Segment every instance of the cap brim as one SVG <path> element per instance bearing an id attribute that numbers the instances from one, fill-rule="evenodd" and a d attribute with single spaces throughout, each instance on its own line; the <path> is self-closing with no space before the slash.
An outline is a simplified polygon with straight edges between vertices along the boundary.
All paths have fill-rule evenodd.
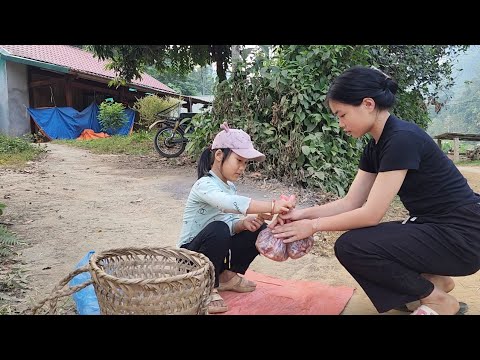
<path id="1" fill-rule="evenodd" d="M 258 151 L 254 149 L 232 149 L 233 153 L 234 152 L 238 155 L 249 160 L 253 160 L 256 161 L 261 162 L 265 160 L 265 155 Z"/>

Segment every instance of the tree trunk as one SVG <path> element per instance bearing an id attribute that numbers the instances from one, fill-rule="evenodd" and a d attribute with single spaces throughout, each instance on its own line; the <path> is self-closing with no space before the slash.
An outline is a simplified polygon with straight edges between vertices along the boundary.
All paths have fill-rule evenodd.
<path id="1" fill-rule="evenodd" d="M 232 75 L 235 71 L 237 66 L 238 61 L 242 60 L 241 59 L 240 52 L 240 45 L 232 45 L 231 48 L 231 57 L 232 71 Z"/>
<path id="2" fill-rule="evenodd" d="M 226 80 L 226 72 L 231 53 L 229 45 L 211 45 L 210 50 L 212 57 L 216 63 L 216 69 L 217 75 L 219 79 L 219 83 Z"/>

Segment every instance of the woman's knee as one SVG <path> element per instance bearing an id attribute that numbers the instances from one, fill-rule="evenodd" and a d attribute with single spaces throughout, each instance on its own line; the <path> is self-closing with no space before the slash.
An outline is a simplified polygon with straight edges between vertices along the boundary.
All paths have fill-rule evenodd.
<path id="1" fill-rule="evenodd" d="M 334 249 L 335 255 L 340 262 L 349 258 L 357 252 L 355 251 L 356 245 L 358 238 L 355 233 L 355 230 L 351 230 L 346 232 L 339 237 L 336 241 L 334 245 Z"/>

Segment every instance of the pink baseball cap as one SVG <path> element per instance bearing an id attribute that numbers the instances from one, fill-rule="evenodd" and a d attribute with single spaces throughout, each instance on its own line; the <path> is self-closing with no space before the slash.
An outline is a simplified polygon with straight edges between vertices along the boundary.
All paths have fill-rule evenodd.
<path id="1" fill-rule="evenodd" d="M 214 149 L 229 148 L 238 155 L 244 158 L 261 162 L 265 160 L 265 155 L 255 149 L 251 140 L 251 138 L 247 133 L 242 130 L 238 129 L 230 129 L 227 123 L 225 122 L 219 126 L 223 130 L 218 133 L 215 137 L 211 146 L 212 150 Z"/>

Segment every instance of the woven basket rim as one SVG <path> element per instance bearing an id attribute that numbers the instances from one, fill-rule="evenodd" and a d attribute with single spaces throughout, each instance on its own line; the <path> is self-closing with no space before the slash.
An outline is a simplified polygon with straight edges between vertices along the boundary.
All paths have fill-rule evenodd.
<path id="1" fill-rule="evenodd" d="M 167 282 L 180 281 L 188 277 L 202 276 L 207 268 L 209 267 L 210 260 L 203 254 L 182 248 L 166 247 L 127 247 L 129 248 L 113 249 L 108 250 L 98 253 L 94 253 L 89 260 L 90 269 L 95 272 L 95 275 L 115 282 L 126 283 L 156 284 L 159 284 Z M 133 252 L 137 251 L 141 252 L 150 251 L 170 251 L 182 253 L 192 256 L 195 259 L 199 259 L 205 263 L 199 264 L 200 268 L 189 272 L 185 274 L 174 275 L 164 278 L 121 278 L 107 274 L 106 272 L 97 265 L 97 261 L 108 257 L 116 251 L 124 251 L 128 249 Z"/>

